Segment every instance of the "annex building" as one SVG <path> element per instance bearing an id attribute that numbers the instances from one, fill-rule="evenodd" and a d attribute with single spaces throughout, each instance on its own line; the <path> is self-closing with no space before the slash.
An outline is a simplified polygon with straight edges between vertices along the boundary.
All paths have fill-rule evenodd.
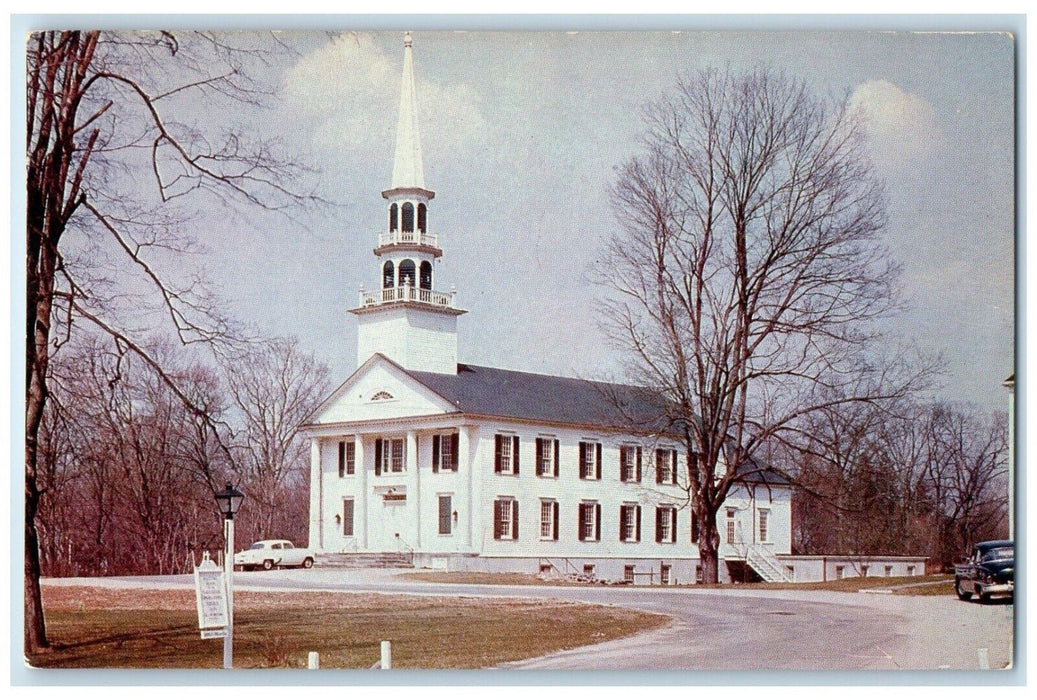
<path id="1" fill-rule="evenodd" d="M 429 221 L 434 192 L 425 186 L 418 126 L 411 37 L 405 37 L 402 87 L 391 187 L 381 193 L 386 205 L 385 227 L 375 242 L 377 289 L 361 292 L 357 307 L 350 310 L 358 322 L 358 369 L 323 402 L 299 432 L 311 443 L 309 546 L 328 562 L 343 556 L 401 555 L 414 565 L 442 569 L 586 575 L 602 579 L 668 584 L 696 582 L 698 562 L 698 532 L 680 482 L 687 465 L 678 440 L 659 427 L 659 400 L 646 389 L 458 363 L 457 353 L 458 309 L 455 292 L 436 289 L 435 262 L 445 253 Z M 861 574 L 861 558 L 791 556 L 791 488 L 776 475 L 756 476 L 734 489 L 718 516 L 722 580 L 754 575 L 765 580 L 816 580 Z M 869 575 L 924 574 L 922 559 L 883 559 Z"/>

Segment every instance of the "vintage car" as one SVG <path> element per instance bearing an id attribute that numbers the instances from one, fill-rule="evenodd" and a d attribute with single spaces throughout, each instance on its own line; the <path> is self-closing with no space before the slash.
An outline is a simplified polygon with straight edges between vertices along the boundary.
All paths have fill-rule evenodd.
<path id="1" fill-rule="evenodd" d="M 260 568 L 266 570 L 283 567 L 296 567 L 309 568 L 313 566 L 314 560 L 313 554 L 309 549 L 301 548 L 295 548 L 292 542 L 287 540 L 264 540 L 253 543 L 247 550 L 236 553 L 234 557 L 234 569 L 249 570 Z"/>
<path id="2" fill-rule="evenodd" d="M 955 588 L 958 598 L 962 600 L 970 600 L 974 595 L 984 602 L 988 601 L 994 596 L 1012 596 L 1014 592 L 1014 543 L 1009 540 L 996 540 L 976 544 L 968 561 L 955 567 Z"/>

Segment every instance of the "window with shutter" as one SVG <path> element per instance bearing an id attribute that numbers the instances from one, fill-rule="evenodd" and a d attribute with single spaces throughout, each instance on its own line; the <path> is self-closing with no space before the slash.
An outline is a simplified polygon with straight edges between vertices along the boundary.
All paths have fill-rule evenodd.
<path id="1" fill-rule="evenodd" d="M 595 541 L 600 540 L 600 504 L 593 502 L 584 502 L 579 505 L 579 539 L 582 541 Z"/>
<path id="2" fill-rule="evenodd" d="M 548 437 L 538 437 L 536 440 L 536 475 L 542 477 L 554 477 L 558 476 L 559 443 L 558 440 Z"/>
<path id="3" fill-rule="evenodd" d="M 494 501 L 494 535 L 495 539 L 507 540 L 514 540 L 518 539 L 518 503 L 516 499 L 512 498 L 502 498 Z"/>
<path id="4" fill-rule="evenodd" d="M 495 472 L 501 474 L 517 475 L 519 472 L 519 439 L 517 435 L 499 434 L 495 436 Z"/>
<path id="5" fill-rule="evenodd" d="M 579 442 L 580 450 L 579 454 L 580 464 L 579 470 L 581 479 L 601 479 L 600 466 L 601 444 L 592 442 Z"/>
<path id="6" fill-rule="evenodd" d="M 656 542 L 665 543 L 671 543 L 675 542 L 676 513 L 676 508 L 671 505 L 663 505 L 656 508 Z"/>
<path id="7" fill-rule="evenodd" d="M 640 507 L 636 504 L 625 504 L 620 506 L 620 540 L 624 542 L 638 542 L 640 539 Z"/>

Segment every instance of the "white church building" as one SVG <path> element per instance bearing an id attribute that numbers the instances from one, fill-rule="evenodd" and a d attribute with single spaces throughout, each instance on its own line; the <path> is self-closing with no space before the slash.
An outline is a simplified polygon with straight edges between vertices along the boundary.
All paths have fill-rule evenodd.
<path id="1" fill-rule="evenodd" d="M 678 437 L 651 430 L 660 416 L 656 396 L 641 388 L 458 363 L 458 307 L 455 292 L 437 289 L 436 265 L 445 244 L 429 225 L 434 192 L 425 185 L 418 126 L 411 37 L 405 37 L 402 88 L 391 187 L 381 193 L 386 203 L 385 227 L 376 240 L 377 290 L 361 292 L 358 306 L 350 310 L 358 322 L 358 369 L 322 403 L 299 431 L 311 444 L 309 544 L 325 562 L 345 556 L 401 555 L 416 566 L 441 569 L 584 575 L 601 579 L 667 584 L 695 582 L 699 570 L 698 533 L 680 483 L 686 467 Z M 721 579 L 812 580 L 848 575 L 924 574 L 924 560 L 887 558 L 873 565 L 861 558 L 791 556 L 791 487 L 778 476 L 757 476 L 735 488 L 716 519 L 720 535 Z"/>

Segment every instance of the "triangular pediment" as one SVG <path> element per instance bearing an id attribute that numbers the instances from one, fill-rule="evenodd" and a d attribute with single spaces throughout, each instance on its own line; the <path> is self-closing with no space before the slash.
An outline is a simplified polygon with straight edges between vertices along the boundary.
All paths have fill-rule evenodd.
<path id="1" fill-rule="evenodd" d="M 418 416 L 438 415 L 458 411 L 455 406 L 410 375 L 398 365 L 381 354 L 375 354 L 366 362 L 324 401 L 304 424 L 309 425 L 321 425 L 363 421 L 373 421 Z"/>

